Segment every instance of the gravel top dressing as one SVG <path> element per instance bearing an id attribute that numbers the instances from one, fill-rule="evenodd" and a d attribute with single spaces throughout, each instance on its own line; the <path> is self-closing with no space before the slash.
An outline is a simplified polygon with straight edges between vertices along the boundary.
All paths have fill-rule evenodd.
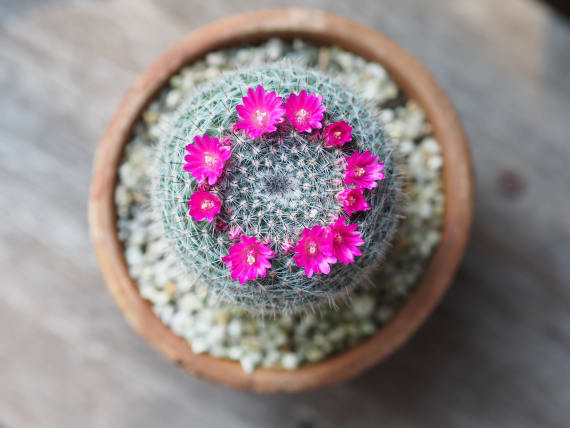
<path id="1" fill-rule="evenodd" d="M 215 357 L 239 361 L 244 371 L 251 372 L 258 366 L 293 370 L 305 363 L 316 362 L 353 346 L 373 334 L 392 318 L 414 288 L 440 240 L 444 208 L 441 172 L 443 160 L 438 142 L 433 138 L 425 114 L 413 100 L 409 101 L 382 67 L 338 48 L 313 46 L 300 41 L 288 43 L 275 39 L 259 46 L 229 49 L 212 53 L 172 77 L 170 84 L 144 112 L 142 120 L 135 126 L 133 138 L 126 147 L 115 195 L 118 219 L 119 237 L 123 243 L 130 274 L 137 283 L 142 296 L 151 302 L 155 313 L 178 335 L 184 338 L 195 353 L 208 353 Z M 403 173 L 405 198 L 403 218 L 384 263 L 383 273 L 377 284 L 362 284 L 347 302 L 338 302 L 338 307 L 323 306 L 313 313 L 269 318 L 263 318 L 218 302 L 196 280 L 184 272 L 175 253 L 170 250 L 150 205 L 149 196 L 155 158 L 155 146 L 176 109 L 192 89 L 228 70 L 272 62 L 284 58 L 290 59 L 292 64 L 318 69 L 334 76 L 381 110 L 381 118 L 399 156 Z"/>

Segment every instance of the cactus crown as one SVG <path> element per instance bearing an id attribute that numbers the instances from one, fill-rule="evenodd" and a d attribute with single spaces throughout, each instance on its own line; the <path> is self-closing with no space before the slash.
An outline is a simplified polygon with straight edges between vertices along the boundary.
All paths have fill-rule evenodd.
<path id="1" fill-rule="evenodd" d="M 159 144 L 152 204 L 161 218 L 165 235 L 173 245 L 189 276 L 200 280 L 219 298 L 259 313 L 287 313 L 314 307 L 324 301 L 334 305 L 336 297 L 343 296 L 373 273 L 384 254 L 398 221 L 399 184 L 392 151 L 374 108 L 366 105 L 350 90 L 323 73 L 293 66 L 289 62 L 228 72 L 195 91 L 174 115 L 170 128 Z M 275 120 L 275 130 L 257 136 L 240 128 L 238 121 L 244 117 L 236 108 L 260 85 L 291 106 L 289 95 L 305 92 L 321 98 L 325 110 L 319 121 L 320 129 L 299 131 L 292 117 Z M 310 275 L 295 258 L 303 241 L 305 231 L 321 231 L 321 239 L 332 239 L 330 227 L 340 217 L 346 217 L 348 224 L 357 224 L 360 242 L 353 263 L 333 263 L 327 275 L 328 265 Z M 369 210 L 352 213 L 338 196 L 349 189 L 360 192 L 356 185 L 347 185 L 347 159 L 355 153 L 367 152 L 382 161 L 384 178 L 362 192 Z M 193 138 L 207 136 L 217 138 L 219 155 L 229 159 L 220 165 L 219 178 L 198 180 L 185 168 Z M 233 245 L 238 257 L 242 248 L 246 262 L 252 264 L 264 255 L 270 266 L 260 270 L 254 277 L 241 284 L 230 276 L 237 270 L 236 261 L 229 258 Z M 352 129 L 350 141 L 338 146 L 327 144 L 332 123 L 347 122 Z M 211 208 L 216 217 L 198 217 L 188 210 L 189 201 L 199 202 L 196 209 Z M 255 246 L 235 246 L 243 234 L 242 244 L 255 241 Z M 262 119 L 258 110 L 253 120 Z"/>

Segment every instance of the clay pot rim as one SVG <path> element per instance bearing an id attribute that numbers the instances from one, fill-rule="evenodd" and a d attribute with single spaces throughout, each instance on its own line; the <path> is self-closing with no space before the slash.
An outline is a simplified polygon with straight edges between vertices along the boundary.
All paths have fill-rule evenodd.
<path id="1" fill-rule="evenodd" d="M 322 387 L 352 378 L 385 358 L 405 343 L 422 324 L 443 297 L 457 269 L 468 240 L 472 219 L 474 186 L 467 142 L 455 110 L 442 90 L 422 65 L 407 52 L 383 35 L 347 19 L 320 11 L 297 8 L 257 11 L 228 17 L 196 30 L 166 52 L 141 74 L 123 98 L 99 143 L 95 158 L 89 201 L 89 220 L 91 236 L 100 267 L 108 287 L 131 326 L 170 360 L 199 377 L 228 386 L 262 393 L 293 392 Z M 416 289 L 392 319 L 370 338 L 350 349 L 319 362 L 307 364 L 294 371 L 258 368 L 253 374 L 245 373 L 237 362 L 216 358 L 206 354 L 194 354 L 185 340 L 177 336 L 153 313 L 150 303 L 140 295 L 136 282 L 129 277 L 125 256 L 117 234 L 114 192 L 117 180 L 117 170 L 134 124 L 154 97 L 182 67 L 202 57 L 208 52 L 231 46 L 261 42 L 273 37 L 288 39 L 298 38 L 320 45 L 335 45 L 382 65 L 405 93 L 421 105 L 433 127 L 435 137 L 441 145 L 444 159 L 443 175 L 446 203 L 442 239 Z"/>

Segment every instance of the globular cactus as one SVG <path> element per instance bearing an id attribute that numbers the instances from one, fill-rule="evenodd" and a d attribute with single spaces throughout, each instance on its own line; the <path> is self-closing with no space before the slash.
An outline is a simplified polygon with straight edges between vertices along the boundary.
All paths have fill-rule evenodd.
<path id="1" fill-rule="evenodd" d="M 198 279 L 221 299 L 260 314 L 288 313 L 311 309 L 324 302 L 334 305 L 338 298 L 347 295 L 356 284 L 369 281 L 381 262 L 398 222 L 400 186 L 393 151 L 374 108 L 363 103 L 356 95 L 334 79 L 318 71 L 300 68 L 287 63 L 277 64 L 229 72 L 211 81 L 191 94 L 174 116 L 158 147 L 156 178 L 153 188 L 153 205 L 162 222 L 165 235 L 172 244 L 189 276 Z M 299 261 L 300 241 L 313 232 L 322 245 L 333 243 L 334 225 L 344 225 L 344 217 L 353 232 L 353 255 L 330 258 L 311 271 Z M 243 119 L 248 113 L 238 113 L 239 107 L 264 93 L 271 94 L 276 120 L 269 119 L 259 109 L 253 119 L 266 123 L 265 133 L 249 129 Z M 350 178 L 346 167 L 351 157 L 362 162 L 376 159 L 383 163 L 382 174 L 368 175 L 369 182 L 359 182 L 358 170 Z M 192 166 L 192 150 L 203 150 L 206 164 L 211 160 L 208 150 L 217 151 L 219 168 L 209 175 Z M 243 274 L 239 282 L 231 277 L 237 270 L 236 259 L 244 248 L 255 248 L 244 253 L 245 263 L 259 267 L 248 280 Z M 296 120 L 287 109 L 296 103 L 302 105 L 292 113 L 306 115 L 302 102 L 315 109 L 312 123 L 303 128 L 292 123 Z M 350 209 L 354 194 L 363 196 L 360 209 Z M 254 242 L 257 247 L 246 247 Z"/>

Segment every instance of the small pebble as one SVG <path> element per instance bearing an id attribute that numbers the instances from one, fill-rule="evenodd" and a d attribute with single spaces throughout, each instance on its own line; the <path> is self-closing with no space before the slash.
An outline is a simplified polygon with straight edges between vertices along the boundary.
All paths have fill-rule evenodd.
<path id="1" fill-rule="evenodd" d="M 373 298 L 366 295 L 356 296 L 352 298 L 352 305 L 353 311 L 356 316 L 360 318 L 365 318 L 369 316 L 373 312 L 375 303 Z"/>
<path id="2" fill-rule="evenodd" d="M 393 316 L 394 312 L 392 308 L 386 306 L 382 306 L 377 309 L 376 314 L 376 318 L 382 323 L 384 323 L 390 320 Z"/>
<path id="3" fill-rule="evenodd" d="M 299 358 L 295 353 L 289 352 L 285 354 L 284 354 L 281 359 L 281 363 L 284 369 L 289 370 L 293 370 L 297 368 L 299 364 Z"/>
<path id="4" fill-rule="evenodd" d="M 240 359 L 240 363 L 244 371 L 249 373 L 253 372 L 256 366 L 259 365 L 262 359 L 262 354 L 259 352 L 250 352 L 243 355 Z"/>
<path id="5" fill-rule="evenodd" d="M 191 343 L 191 347 L 193 352 L 197 354 L 200 354 L 206 352 L 209 348 L 208 342 L 205 340 L 201 338 L 195 338 Z"/>

